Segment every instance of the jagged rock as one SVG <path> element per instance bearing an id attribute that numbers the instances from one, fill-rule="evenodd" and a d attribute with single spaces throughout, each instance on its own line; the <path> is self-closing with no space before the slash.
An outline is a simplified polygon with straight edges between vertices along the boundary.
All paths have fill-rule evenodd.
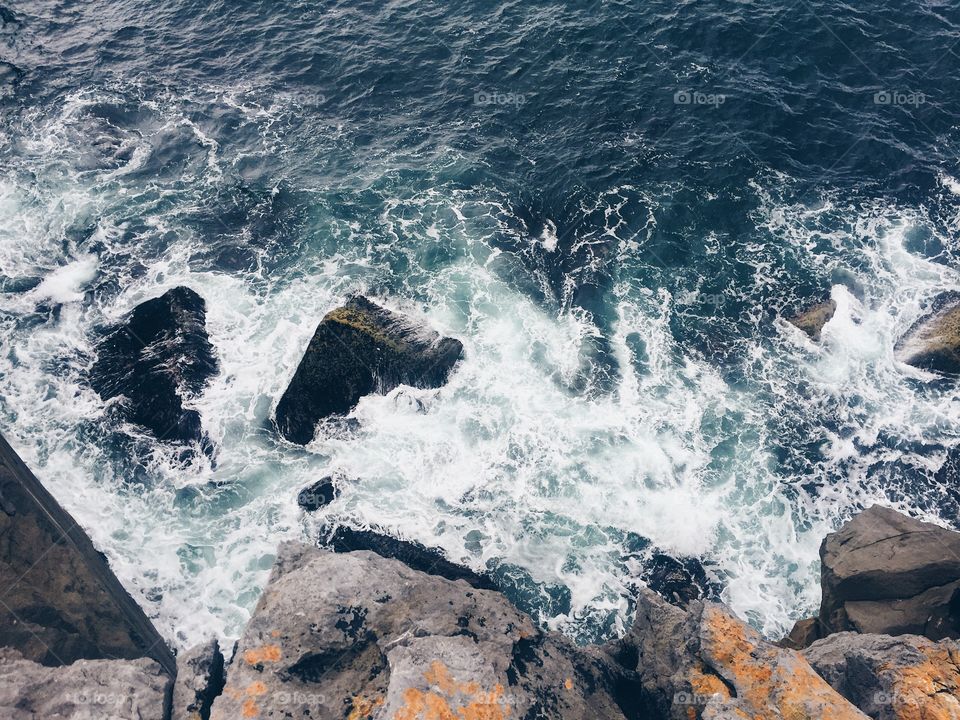
<path id="1" fill-rule="evenodd" d="M 170 678 L 155 661 L 144 658 L 136 660 L 79 660 L 72 664 L 56 668 L 47 667 L 25 659 L 16 650 L 0 647 L 0 716 L 7 720 L 30 720 L 63 718 L 73 720 L 164 720 L 169 703 Z"/>
<path id="2" fill-rule="evenodd" d="M 463 580 L 476 589 L 498 590 L 498 587 L 489 576 L 477 573 L 464 566 L 448 561 L 440 550 L 426 547 L 416 541 L 400 540 L 372 530 L 358 530 L 344 526 L 338 526 L 329 534 L 321 534 L 320 544 L 337 553 L 346 553 L 362 550 L 372 551 L 384 558 L 397 559 L 412 569 L 453 580 Z"/>
<path id="3" fill-rule="evenodd" d="M 718 600 L 721 588 L 720 584 L 709 576 L 704 566 L 698 559 L 691 557 L 676 558 L 660 551 L 654 553 L 644 569 L 641 578 L 649 587 L 670 603 L 683 607 L 695 600 Z"/>
<path id="4" fill-rule="evenodd" d="M 619 657 L 634 656 L 643 691 L 651 700 L 652 716 L 674 720 L 703 720 L 769 718 L 829 718 L 833 720 L 862 720 L 865 716 L 830 687 L 797 652 L 772 645 L 720 604 L 696 600 L 689 603 L 686 610 L 668 603 L 649 589 L 642 589 L 638 599 L 638 612 L 634 626 L 619 646 Z"/>
<path id="5" fill-rule="evenodd" d="M 348 718 L 355 720 L 421 720 L 429 718 L 600 720 L 644 717 L 638 704 L 642 697 L 631 683 L 633 675 L 596 648 L 579 648 L 561 636 L 541 631 L 499 593 L 475 589 L 466 583 L 418 572 L 400 562 L 365 551 L 339 554 L 289 543 L 281 546 L 274 571 L 228 670 L 226 690 L 213 706 L 212 720 L 281 717 Z"/>
<path id="6" fill-rule="evenodd" d="M 126 322 L 112 329 L 98 347 L 98 358 L 90 373 L 91 386 L 105 400 L 124 398 L 117 406 L 122 418 L 146 428 L 160 440 L 190 445 L 200 444 L 209 452 L 209 442 L 203 433 L 199 412 L 184 407 L 184 402 L 199 394 L 218 369 L 218 362 L 205 328 L 206 306 L 203 298 L 189 288 L 179 287 L 170 290 L 160 297 L 149 300 L 136 307 Z"/>
<path id="7" fill-rule="evenodd" d="M 819 342 L 823 326 L 834 316 L 837 305 L 835 301 L 830 299 L 807 308 L 795 316 L 788 318 L 789 322 L 797 327 L 814 340 Z"/>
<path id="8" fill-rule="evenodd" d="M 323 478 L 319 481 L 303 489 L 298 495 L 297 501 L 299 506 L 307 512 L 314 512 L 322 507 L 328 505 L 338 496 L 340 492 L 334 477 L 328 476 Z"/>
<path id="9" fill-rule="evenodd" d="M 439 387 L 445 383 L 453 367 L 462 355 L 462 344 L 456 339 L 441 336 L 434 331 L 403 316 L 378 306 L 362 296 L 354 296 L 343 306 L 327 314 L 319 325 L 289 386 L 277 405 L 276 418 L 279 431 L 284 438 L 297 444 L 307 444 L 312 440 L 319 420 L 329 416 L 347 414 L 363 396 L 374 392 L 387 393 L 402 384 L 430 388 Z"/>
<path id="10" fill-rule="evenodd" d="M 934 640 L 960 636 L 960 534 L 940 527 L 904 516 L 889 508 L 874 505 L 825 538 L 820 551 L 822 570 L 822 601 L 819 619 L 825 633 L 852 630 L 867 633 L 924 635 Z"/>
<path id="11" fill-rule="evenodd" d="M 171 720 L 208 720 L 213 702 L 222 693 L 225 682 L 224 657 L 220 650 L 218 641 L 214 639 L 181 653 L 177 658 L 177 675 L 173 690 L 173 696 Z"/>
<path id="12" fill-rule="evenodd" d="M 56 501 L 24 464 L 5 440 L 0 436 L 0 584 L 3 589 L 0 607 L 0 646 L 16 648 L 29 660 L 52 666 L 68 664 L 81 658 L 92 659 L 153 657 L 172 674 L 176 668 L 172 654 L 141 608 L 125 590 L 81 527 Z"/>
<path id="13" fill-rule="evenodd" d="M 908 635 L 897 637 L 871 634 L 863 635 L 850 632 L 841 632 L 814 643 L 802 654 L 820 675 L 841 694 L 875 720 L 955 720 L 960 717 L 960 645 L 954 640 L 945 640 L 935 643 L 923 637 Z"/>
<path id="14" fill-rule="evenodd" d="M 801 650 L 807 647 L 821 637 L 821 630 L 818 618 L 806 618 L 797 621 L 787 636 L 777 643 L 779 646 L 796 650 Z"/>
<path id="15" fill-rule="evenodd" d="M 950 292 L 938 296 L 932 303 L 929 314 L 917 321 L 897 343 L 895 353 L 898 360 L 917 367 L 950 375 L 960 374 L 960 293 Z"/>

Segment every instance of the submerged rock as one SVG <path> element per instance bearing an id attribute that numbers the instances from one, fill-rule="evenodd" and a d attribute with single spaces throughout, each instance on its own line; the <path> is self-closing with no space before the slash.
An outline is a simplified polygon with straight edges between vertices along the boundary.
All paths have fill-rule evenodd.
<path id="1" fill-rule="evenodd" d="M 837 306 L 834 300 L 830 299 L 807 308 L 795 316 L 788 318 L 789 322 L 804 332 L 812 339 L 816 341 L 820 340 L 822 328 L 834 316 Z"/>
<path id="2" fill-rule="evenodd" d="M 405 564 L 365 551 L 337 554 L 290 543 L 281 547 L 272 576 L 228 669 L 225 693 L 213 703 L 212 720 L 279 717 L 345 718 L 383 720 L 441 718 L 577 720 L 638 720 L 644 717 L 633 675 L 596 648 L 579 648 L 560 635 L 542 631 L 498 593 L 413 570 Z"/>
<path id="3" fill-rule="evenodd" d="M 916 634 L 935 640 L 960 637 L 960 534 L 937 526 L 907 517 L 889 508 L 874 505 L 825 538 L 820 551 L 822 570 L 822 601 L 819 620 L 826 633 L 848 630 L 891 635 Z"/>
<path id="4" fill-rule="evenodd" d="M 911 635 L 896 637 L 882 635 L 842 632 L 816 642 L 802 653 L 815 670 L 841 694 L 874 720 L 952 720 L 960 717 L 960 644 L 951 639 L 935 643 L 925 638 Z"/>
<path id="5" fill-rule="evenodd" d="M 62 718 L 72 720 L 164 720 L 169 703 L 170 678 L 155 661 L 144 658 L 137 660 L 79 660 L 70 665 L 54 668 L 44 666 L 25 659 L 16 650 L 0 647 L 0 716 L 7 720 L 29 720 Z"/>
<path id="6" fill-rule="evenodd" d="M 899 361 L 924 369 L 951 375 L 960 374 L 960 293 L 944 293 L 933 301 L 930 313 L 916 322 L 898 342 L 895 349 L 896 356 Z"/>
<path id="7" fill-rule="evenodd" d="M 798 653 L 769 643 L 721 604 L 698 601 L 690 602 L 686 610 L 670 604 L 649 589 L 642 589 L 639 596 L 636 621 L 629 634 L 619 644 L 619 656 L 634 658 L 643 691 L 651 700 L 651 717 L 673 720 L 728 720 L 754 718 L 829 718 L 833 720 L 862 720 L 866 717 L 825 682 Z"/>
<path id="8" fill-rule="evenodd" d="M 303 489 L 298 495 L 297 501 L 299 506 L 307 512 L 313 512 L 332 503 L 339 494 L 339 488 L 333 476 L 328 476 L 323 478 L 319 481 Z"/>
<path id="9" fill-rule="evenodd" d="M 462 355 L 462 344 L 456 339 L 441 336 L 434 331 L 401 315 L 385 309 L 360 296 L 355 296 L 342 307 L 327 314 L 318 327 L 290 384 L 277 406 L 276 419 L 279 431 L 284 438 L 297 444 L 306 444 L 312 440 L 319 420 L 329 416 L 347 414 L 363 396 L 374 392 L 387 393 L 402 384 L 430 388 L 439 387 L 445 383 L 453 367 Z"/>
<path id="10" fill-rule="evenodd" d="M 198 395 L 218 370 L 218 362 L 206 331 L 206 306 L 203 298 L 189 288 L 177 287 L 136 307 L 126 322 L 114 328 L 98 347 L 98 358 L 90 373 L 91 386 L 105 400 L 124 398 L 118 406 L 122 418 L 147 429 L 160 440 L 185 444 L 207 444 L 198 411 L 184 408 L 184 402 Z"/>
<path id="11" fill-rule="evenodd" d="M 692 557 L 677 558 L 662 552 L 654 552 L 641 577 L 648 587 L 672 604 L 685 607 L 694 600 L 718 600 L 721 589 L 720 583 L 710 577 L 701 561 Z"/>
<path id="12" fill-rule="evenodd" d="M 214 639 L 181 653 L 177 658 L 177 675 L 173 691 L 171 720 L 209 720 L 212 704 L 222 692 L 225 682 L 225 659 L 220 650 L 218 641 Z"/>

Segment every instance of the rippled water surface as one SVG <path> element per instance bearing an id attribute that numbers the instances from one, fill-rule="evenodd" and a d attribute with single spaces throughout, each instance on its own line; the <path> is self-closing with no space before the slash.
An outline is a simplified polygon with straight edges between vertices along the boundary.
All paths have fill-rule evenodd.
<path id="1" fill-rule="evenodd" d="M 819 603 L 817 549 L 824 534 L 862 506 L 881 501 L 948 525 L 958 516 L 957 478 L 945 469 L 960 437 L 956 388 L 896 363 L 892 345 L 939 292 L 957 288 L 960 185 L 958 164 L 960 9 L 951 3 L 725 2 L 248 2 L 0 0 L 0 363 L 0 427 L 54 494 L 89 531 L 125 583 L 173 643 L 189 644 L 212 632 L 236 636 L 257 599 L 280 539 L 311 536 L 319 524 L 371 525 L 434 546 L 476 569 L 507 562 L 527 569 L 536 582 L 569 588 L 569 604 L 531 590 L 541 619 L 585 641 L 621 628 L 644 560 L 642 536 L 670 553 L 698 556 L 723 583 L 725 600 L 769 634 L 778 634 Z M 321 316 L 359 290 L 463 340 L 467 355 L 448 385 L 439 391 L 404 388 L 360 401 L 355 429 L 323 431 L 306 450 L 278 441 L 269 419 Z M 184 284 L 204 295 L 222 370 L 196 405 L 219 449 L 218 462 L 179 467 L 171 451 L 111 419 L 85 379 L 101 332 L 141 301 Z M 352 478 L 339 499 L 314 518 L 304 518 L 294 500 L 302 486 L 336 470 Z M 817 345 L 778 318 L 829 294 L 839 307 Z"/>

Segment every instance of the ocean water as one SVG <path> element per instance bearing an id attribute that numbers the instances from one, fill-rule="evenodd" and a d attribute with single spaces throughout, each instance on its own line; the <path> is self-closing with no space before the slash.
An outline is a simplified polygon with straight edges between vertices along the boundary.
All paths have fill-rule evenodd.
<path id="1" fill-rule="evenodd" d="M 893 345 L 936 295 L 959 285 L 960 8 L 948 2 L 848 4 L 831 0 L 748 2 L 436 2 L 0 0 L 0 428 L 57 498 L 84 525 L 129 589 L 175 646 L 240 633 L 267 577 L 278 541 L 315 536 L 318 526 L 343 522 L 434 545 L 475 570 L 496 562 L 518 564 L 537 582 L 570 589 L 570 611 L 541 597 L 538 619 L 585 641 L 622 630 L 645 558 L 638 535 L 673 554 L 698 556 L 722 582 L 725 601 L 772 637 L 818 606 L 821 538 L 862 507 L 879 501 L 948 526 L 958 523 L 958 484 L 943 463 L 960 450 L 957 387 L 895 362 Z M 355 412 L 356 428 L 324 428 L 306 449 L 280 442 L 269 420 L 321 316 L 358 290 L 464 341 L 465 358 L 446 387 L 363 398 Z M 141 302 L 181 283 L 203 294 L 222 370 L 195 405 L 220 452 L 182 468 L 171 451 L 131 427 L 118 427 L 86 380 L 101 332 Z M 300 488 L 333 471 L 350 476 L 339 499 L 311 519 L 295 505 Z M 780 318 L 829 294 L 839 307 L 818 345 Z"/>

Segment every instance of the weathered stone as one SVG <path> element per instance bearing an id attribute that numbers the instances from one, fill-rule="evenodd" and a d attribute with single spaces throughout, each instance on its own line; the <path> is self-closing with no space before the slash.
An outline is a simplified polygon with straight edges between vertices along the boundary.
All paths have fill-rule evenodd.
<path id="1" fill-rule="evenodd" d="M 184 402 L 199 394 L 218 369 L 218 363 L 206 331 L 206 306 L 203 298 L 189 288 L 179 287 L 168 291 L 163 296 L 149 300 L 136 307 L 126 322 L 112 329 L 98 347 L 98 358 L 90 373 L 91 386 L 105 400 L 123 398 L 115 407 L 123 419 L 147 428 L 160 440 L 190 445 L 201 445 L 209 453 L 210 445 L 203 432 L 199 412 L 184 407 Z"/>
<path id="2" fill-rule="evenodd" d="M 938 296 L 931 305 L 929 314 L 917 321 L 898 342 L 895 349 L 897 360 L 917 367 L 950 375 L 960 374 L 960 293 L 950 292 Z"/>
<path id="3" fill-rule="evenodd" d="M 281 436 L 292 442 L 305 445 L 312 440 L 318 423 L 324 417 L 347 414 L 363 396 L 375 392 L 386 393 L 401 385 L 431 388 L 439 387 L 445 383 L 453 367 L 462 355 L 462 344 L 457 340 L 441 336 L 434 331 L 403 316 L 383 308 L 360 296 L 354 296 L 343 306 L 327 314 L 319 325 L 289 386 L 277 406 L 276 419 Z"/>
<path id="4" fill-rule="evenodd" d="M 637 693 L 630 683 L 632 675 L 599 650 L 578 648 L 560 635 L 543 632 L 499 594 L 413 570 L 401 562 L 364 551 L 338 554 L 288 543 L 280 548 L 274 571 L 228 671 L 225 692 L 213 705 L 212 719 L 295 717 L 406 720 L 480 718 L 487 720 L 534 718 L 565 720 L 641 718 Z"/>
<path id="5" fill-rule="evenodd" d="M 51 666 L 69 664 L 81 658 L 94 659 L 153 657 L 173 675 L 175 664 L 172 654 L 143 611 L 124 589 L 82 528 L 56 501 L 24 464 L 4 439 L 0 437 L 0 584 L 3 590 L 0 612 L 0 646 L 17 648 L 27 659 Z"/>
<path id="6" fill-rule="evenodd" d="M 181 653 L 177 658 L 177 675 L 173 691 L 172 720 L 208 720 L 213 702 L 222 692 L 225 682 L 224 657 L 220 650 L 218 641 L 214 639 Z"/>
<path id="7" fill-rule="evenodd" d="M 821 637 L 820 621 L 816 618 L 806 618 L 797 621 L 788 635 L 777 643 L 781 647 L 797 650 L 801 650 L 807 647 Z"/>
<path id="8" fill-rule="evenodd" d="M 7 720 L 53 720 L 59 718 L 74 720 L 164 720 L 169 703 L 170 678 L 155 661 L 144 658 L 136 660 L 79 660 L 72 664 L 56 668 L 47 667 L 25 659 L 15 650 L 3 647 L 0 651 L 0 716 Z"/>
<path id="9" fill-rule="evenodd" d="M 789 322 L 797 327 L 814 340 L 819 342 L 823 326 L 834 316 L 837 306 L 835 301 L 830 299 L 807 308 L 795 316 L 788 318 Z"/>
<path id="10" fill-rule="evenodd" d="M 841 632 L 817 641 L 802 653 L 818 673 L 841 694 L 875 720 L 955 720 L 960 717 L 960 645 L 954 639 L 935 643 L 923 637 L 907 635 L 897 637 Z"/>
<path id="11" fill-rule="evenodd" d="M 722 718 L 830 718 L 834 720 L 861 719 L 866 717 L 824 682 L 797 652 L 772 645 L 720 604 L 697 601 L 690 602 L 686 611 L 670 604 L 648 589 L 643 589 L 638 599 L 638 614 L 634 625 L 620 648 L 634 648 L 642 690 L 651 700 L 653 716 L 677 720 L 718 720 Z"/>
<path id="12" fill-rule="evenodd" d="M 824 540 L 820 552 L 822 567 L 822 598 L 820 621 L 827 633 L 853 629 L 890 634 L 905 632 L 930 633 L 933 639 L 958 636 L 956 591 L 960 577 L 960 534 L 904 516 L 889 508 L 874 506 L 860 514 Z"/>
<path id="13" fill-rule="evenodd" d="M 319 481 L 303 489 L 298 495 L 297 501 L 299 506 L 307 512 L 314 512 L 322 507 L 330 504 L 339 494 L 339 488 L 333 476 L 329 476 L 323 478 Z"/>

